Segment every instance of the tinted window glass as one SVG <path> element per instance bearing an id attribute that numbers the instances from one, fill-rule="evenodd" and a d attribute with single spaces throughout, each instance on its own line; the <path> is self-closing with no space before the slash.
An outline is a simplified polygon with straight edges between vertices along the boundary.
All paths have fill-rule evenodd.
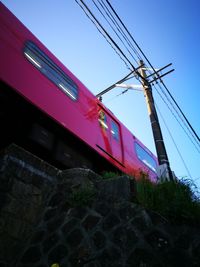
<path id="1" fill-rule="evenodd" d="M 119 140 L 119 128 L 117 124 L 118 123 L 116 123 L 113 121 L 111 121 L 111 131 L 113 138 L 117 140 L 118 142 Z"/>
<path id="2" fill-rule="evenodd" d="M 76 84 L 58 67 L 49 57 L 32 42 L 28 41 L 25 45 L 24 52 L 25 57 L 42 73 L 50 80 L 60 89 L 68 96 L 73 100 L 76 100 L 78 95 L 78 89 Z"/>
<path id="3" fill-rule="evenodd" d="M 136 143 L 135 142 L 135 147 L 137 156 L 142 162 L 152 170 L 155 172 L 156 172 L 156 168 L 157 166 L 156 162 L 152 156 L 138 144 Z"/>

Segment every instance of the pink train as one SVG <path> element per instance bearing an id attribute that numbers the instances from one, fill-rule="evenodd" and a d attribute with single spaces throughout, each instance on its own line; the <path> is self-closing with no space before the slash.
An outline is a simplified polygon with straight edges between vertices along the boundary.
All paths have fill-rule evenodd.
<path id="1" fill-rule="evenodd" d="M 13 142 L 42 157 L 60 168 L 75 167 L 82 167 L 94 169 L 96 171 L 113 170 L 129 174 L 138 177 L 141 171 L 148 173 L 152 182 L 157 179 L 156 169 L 158 164 L 157 159 L 111 112 L 31 33 L 1 2 L 0 4 L 0 85 L 0 104 L 1 130 L 0 147 L 1 149 Z"/>

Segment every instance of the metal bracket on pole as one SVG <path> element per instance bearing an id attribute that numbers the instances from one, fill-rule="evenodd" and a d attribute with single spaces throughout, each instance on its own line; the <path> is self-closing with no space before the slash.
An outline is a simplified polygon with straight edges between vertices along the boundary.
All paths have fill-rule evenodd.
<path id="1" fill-rule="evenodd" d="M 112 85 L 107 88 L 96 95 L 97 98 L 103 97 L 101 96 L 103 95 L 114 88 L 116 84 L 119 84 L 123 82 L 132 74 L 136 72 L 137 74 L 137 72 L 141 67 L 140 65 L 139 67 L 132 71 L 130 73 L 120 80 L 116 82 Z M 143 63 L 142 67 L 144 65 Z"/>

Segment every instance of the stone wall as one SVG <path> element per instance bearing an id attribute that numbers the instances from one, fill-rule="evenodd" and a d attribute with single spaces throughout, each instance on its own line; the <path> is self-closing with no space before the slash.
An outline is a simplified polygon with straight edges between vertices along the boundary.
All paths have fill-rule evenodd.
<path id="1" fill-rule="evenodd" d="M 71 169 L 61 172 L 18 147 L 13 145 L 2 154 L 0 160 L 0 200 L 0 267 L 49 267 L 56 263 L 61 267 L 74 267 L 78 266 L 91 267 L 132 267 L 187 266 L 200 266 L 200 230 L 184 225 L 172 225 L 164 218 L 159 215 L 145 209 L 132 201 L 133 197 L 133 184 L 128 177 L 124 176 L 108 180 L 104 180 L 90 170 L 84 169 Z"/>
<path id="2" fill-rule="evenodd" d="M 25 240 L 28 239 L 41 219 L 42 213 L 46 205 L 46 202 L 53 189 L 58 171 L 30 154 L 14 145 L 13 145 L 0 155 L 0 262 L 4 261 L 8 262 L 8 266 L 11 266 L 11 262 L 16 258 L 24 245 Z"/>

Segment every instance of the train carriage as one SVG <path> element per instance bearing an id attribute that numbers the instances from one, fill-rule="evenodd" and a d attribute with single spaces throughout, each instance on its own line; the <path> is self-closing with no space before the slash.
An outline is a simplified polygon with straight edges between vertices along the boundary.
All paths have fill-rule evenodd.
<path id="1" fill-rule="evenodd" d="M 1 60 L 0 69 L 0 101 L 1 133 L 0 148 L 2 149 L 10 143 L 14 142 L 24 147 L 32 152 L 48 160 L 60 168 L 75 167 L 80 167 L 91 168 L 98 171 L 107 170 L 114 170 L 133 175 L 138 176 L 141 171 L 148 173 L 150 178 L 154 181 L 156 180 L 157 159 L 90 91 L 15 17 L 1 2 L 0 5 L 0 56 Z"/>

